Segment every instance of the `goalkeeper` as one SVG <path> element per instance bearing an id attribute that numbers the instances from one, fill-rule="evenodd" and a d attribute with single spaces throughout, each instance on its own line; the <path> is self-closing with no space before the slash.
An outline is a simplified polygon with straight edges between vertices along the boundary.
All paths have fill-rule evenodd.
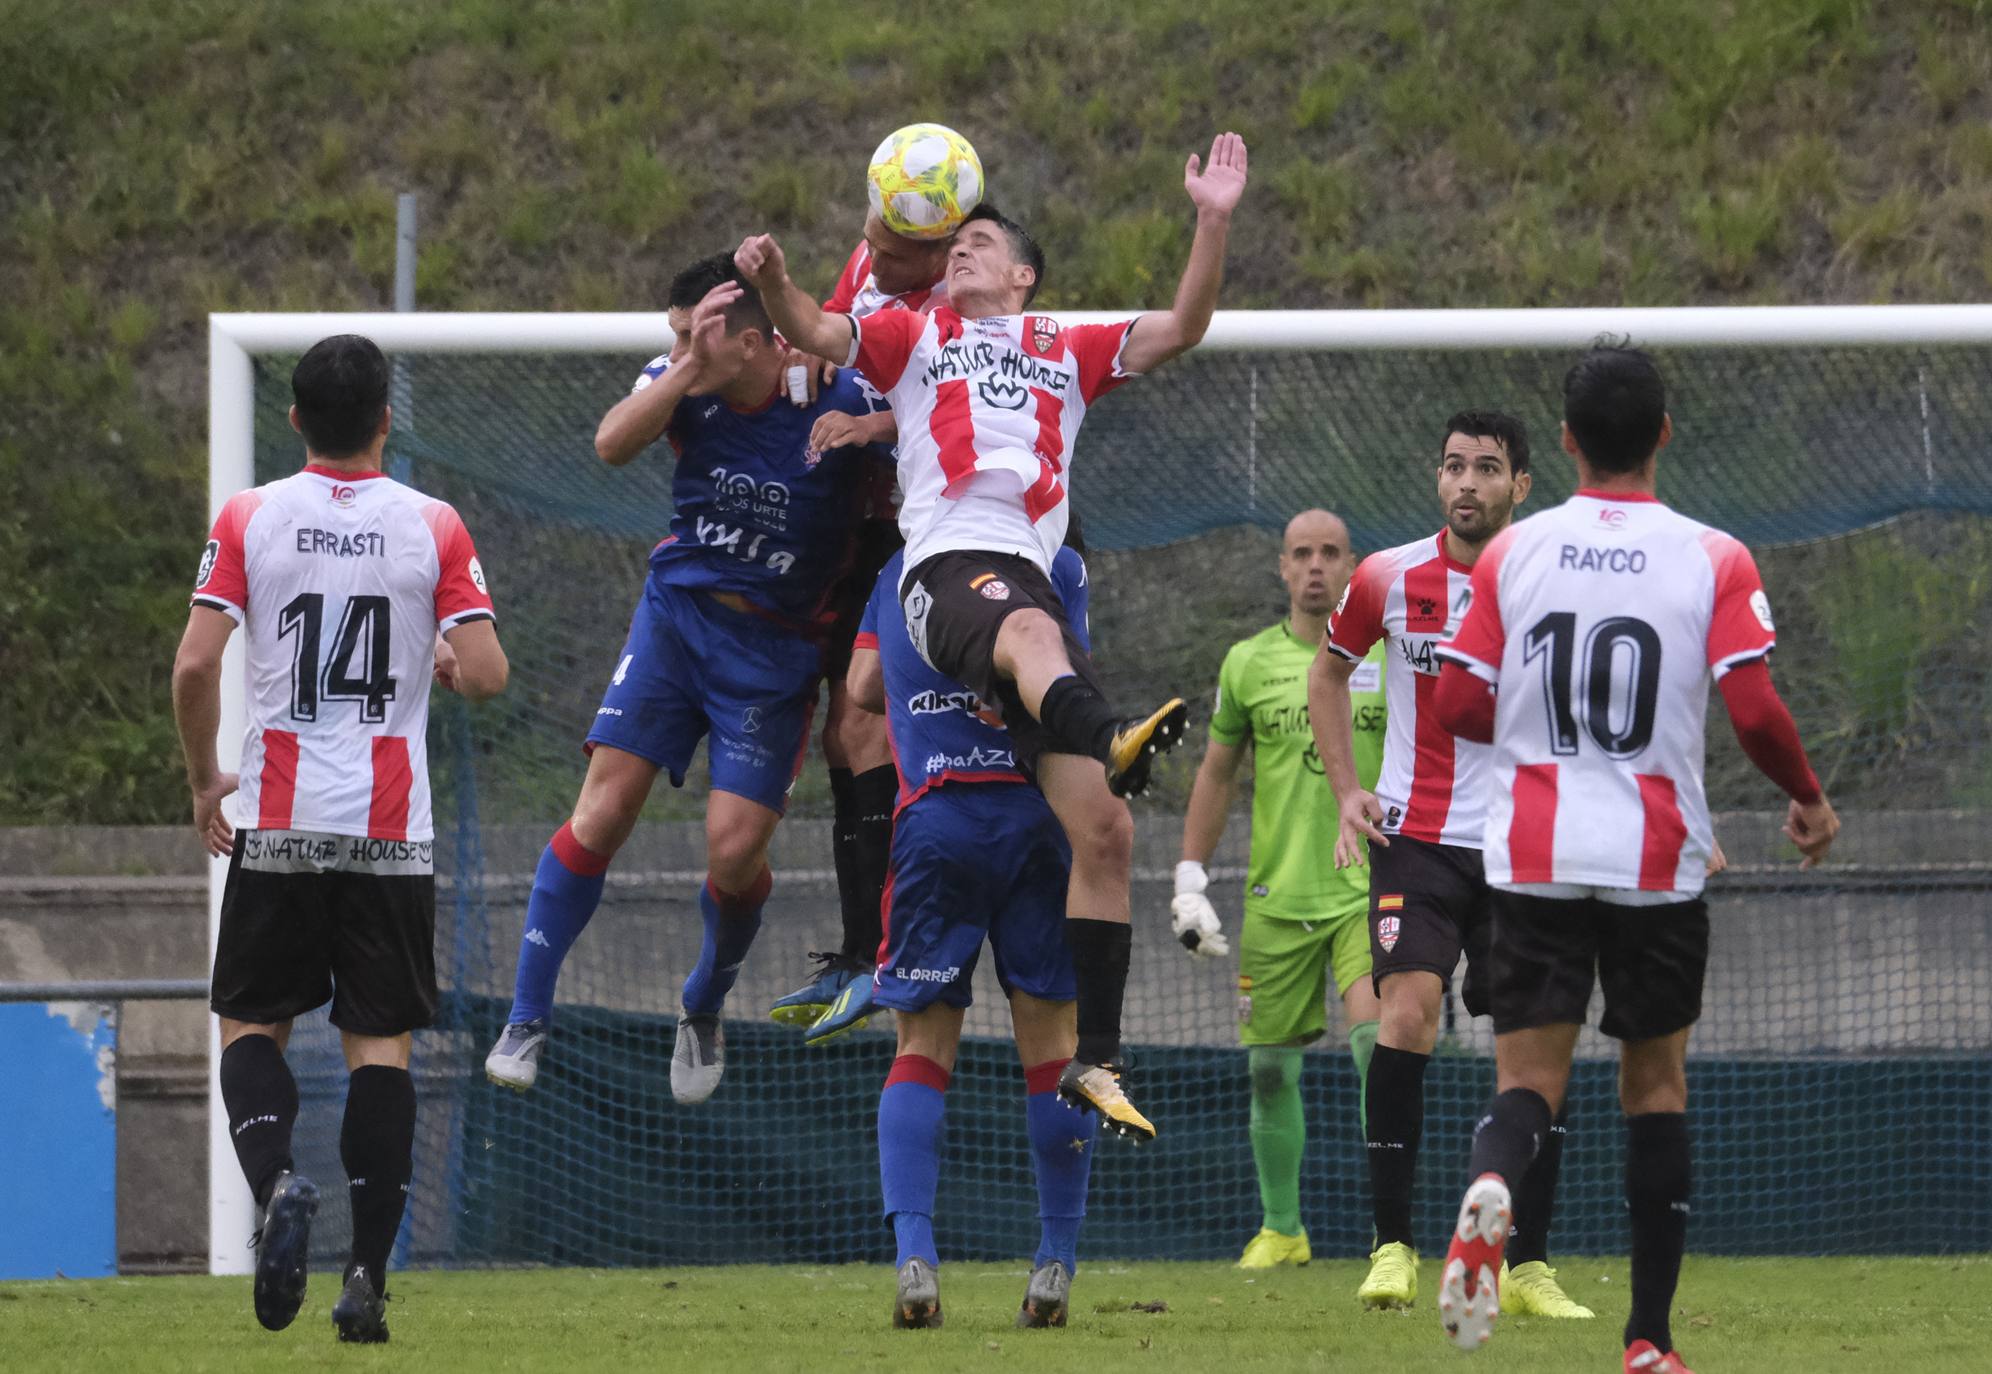
<path id="1" fill-rule="evenodd" d="M 1339 813 L 1308 726 L 1307 675 L 1331 614 L 1356 566 L 1345 524 L 1330 512 L 1309 509 L 1292 518 L 1285 531 L 1279 569 L 1289 593 L 1288 617 L 1232 647 L 1223 661 L 1208 745 L 1188 802 L 1176 880 L 1173 930 L 1194 955 L 1219 958 L 1230 952 L 1206 893 L 1206 866 L 1223 831 L 1241 765 L 1250 753 L 1255 775 L 1251 846 L 1240 940 L 1239 1013 L 1252 1090 L 1249 1132 L 1263 1209 L 1262 1227 L 1244 1248 L 1241 1269 L 1308 1263 L 1312 1255 L 1298 1205 L 1305 1127 L 1299 1083 L 1304 1048 L 1327 1032 L 1325 1001 L 1330 972 L 1342 1002 L 1359 1082 L 1364 1078 L 1376 1043 L 1379 1008 L 1370 975 L 1367 867 L 1335 868 L 1332 842 Z M 1383 658 L 1380 644 L 1351 678 L 1355 763 L 1367 786 L 1378 776 L 1384 740 Z"/>

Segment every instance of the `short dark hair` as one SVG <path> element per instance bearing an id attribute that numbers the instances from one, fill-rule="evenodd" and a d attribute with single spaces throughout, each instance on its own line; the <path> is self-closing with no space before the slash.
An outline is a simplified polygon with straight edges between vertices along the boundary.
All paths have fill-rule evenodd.
<path id="1" fill-rule="evenodd" d="M 1020 224 L 1004 215 L 991 202 L 983 201 L 964 217 L 962 225 L 978 221 L 986 221 L 993 224 L 1004 234 L 1014 258 L 1019 264 L 1030 267 L 1034 275 L 1033 282 L 1027 292 L 1024 303 L 1027 307 L 1041 290 L 1045 277 L 1045 259 L 1043 250 L 1031 234 Z"/>
<path id="2" fill-rule="evenodd" d="M 757 290 L 739 273 L 731 253 L 722 252 L 697 260 L 680 271 L 671 282 L 667 299 L 669 307 L 689 310 L 698 305 L 714 287 L 730 282 L 740 286 L 744 294 L 726 309 L 727 333 L 733 336 L 748 328 L 757 329 L 772 339 L 774 327 Z"/>
<path id="3" fill-rule="evenodd" d="M 1657 448 L 1666 414 L 1665 387 L 1656 363 L 1647 353 L 1631 346 L 1628 341 L 1602 337 L 1569 369 L 1564 380 L 1564 419 L 1579 450 L 1593 469 L 1604 474 L 1630 473 L 1641 467 Z"/>
<path id="4" fill-rule="evenodd" d="M 298 426 L 311 453 L 331 458 L 344 458 L 366 452 L 373 444 L 388 403 L 390 368 L 379 347 L 370 339 L 353 333 L 324 338 L 307 350 L 294 369 L 291 381 Z"/>
<path id="5" fill-rule="evenodd" d="M 1526 428 L 1522 421 L 1505 413 L 1489 409 L 1471 409 L 1454 414 L 1448 421 L 1441 450 L 1442 461 L 1446 442 L 1455 433 L 1478 438 L 1490 438 L 1498 443 L 1509 460 L 1511 476 L 1518 476 L 1529 471 L 1530 451 Z"/>

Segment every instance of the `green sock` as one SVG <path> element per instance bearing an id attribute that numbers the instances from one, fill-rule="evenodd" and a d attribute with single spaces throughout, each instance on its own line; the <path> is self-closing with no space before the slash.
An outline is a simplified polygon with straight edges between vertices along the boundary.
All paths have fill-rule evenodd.
<path id="1" fill-rule="evenodd" d="M 1300 1170 L 1305 1141 L 1305 1123 L 1299 1083 L 1303 1051 L 1296 1047 L 1254 1047 L 1247 1052 L 1252 1091 L 1249 1133 L 1259 1181 L 1265 1228 L 1294 1237 L 1302 1233 L 1299 1202 Z"/>
<path id="2" fill-rule="evenodd" d="M 1351 1053 L 1357 1069 L 1359 1115 L 1363 1136 L 1367 1140 L 1367 1108 L 1366 1089 L 1367 1075 L 1378 1037 L 1378 1022 L 1373 1019 L 1353 1024 L 1348 1034 Z"/>

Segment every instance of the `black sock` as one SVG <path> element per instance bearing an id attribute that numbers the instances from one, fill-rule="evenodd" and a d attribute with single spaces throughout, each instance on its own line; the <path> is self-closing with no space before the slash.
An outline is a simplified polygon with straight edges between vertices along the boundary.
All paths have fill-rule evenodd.
<path id="1" fill-rule="evenodd" d="M 365 1265 L 377 1291 L 384 1294 L 387 1265 L 406 1204 L 412 1172 L 412 1155 L 416 1118 L 416 1103 L 411 1074 L 405 1069 L 368 1064 L 352 1071 L 340 1140 L 341 1160 L 349 1178 L 352 1219 L 352 1251 L 347 1273 L 356 1265 Z"/>
<path id="2" fill-rule="evenodd" d="M 1553 1115 L 1544 1097 L 1529 1089 L 1510 1089 L 1499 1094 L 1475 1124 L 1468 1176 L 1470 1181 L 1490 1172 L 1500 1176 L 1513 1192 L 1519 1190 L 1530 1166 L 1550 1132 Z"/>
<path id="3" fill-rule="evenodd" d="M 882 937 L 882 898 L 889 864 L 894 812 L 899 786 L 897 770 L 889 763 L 854 776 L 852 787 L 858 904 L 856 910 L 845 909 L 843 953 L 868 965 L 876 964 Z"/>
<path id="4" fill-rule="evenodd" d="M 1567 1136 L 1568 1105 L 1558 1113 L 1534 1160 L 1514 1194 L 1513 1226 L 1506 1250 L 1507 1262 L 1512 1266 L 1533 1261 L 1547 1261 L 1548 1242 L 1562 1155 Z"/>
<path id="5" fill-rule="evenodd" d="M 854 933 L 862 924 L 860 886 L 860 866 L 857 845 L 857 810 L 853 794 L 853 771 L 848 768 L 829 768 L 833 807 L 833 818 L 831 839 L 834 871 L 836 875 L 843 935 L 842 953 L 848 956 L 853 953 Z"/>
<path id="6" fill-rule="evenodd" d="M 1121 1016 L 1131 956 L 1131 928 L 1130 924 L 1069 916 L 1065 924 L 1067 942 L 1073 957 L 1078 990 L 1077 1001 L 1078 1061 L 1091 1064 L 1117 1062 L 1120 1052 Z"/>
<path id="7" fill-rule="evenodd" d="M 1109 758 L 1112 738 L 1120 719 L 1103 696 L 1076 674 L 1069 674 L 1053 681 L 1044 696 L 1037 714 L 1040 722 L 1055 741 L 1079 753 L 1106 762 Z"/>
<path id="8" fill-rule="evenodd" d="M 240 1165 L 255 1197 L 259 1218 L 279 1174 L 293 1168 L 291 1136 L 300 1105 L 296 1083 L 275 1040 L 263 1033 L 240 1036 L 223 1051 L 220 1067 L 220 1085 L 229 1120 L 231 1139 Z"/>
<path id="9" fill-rule="evenodd" d="M 1424 1118 L 1423 1084 L 1430 1056 L 1378 1044 L 1373 1052 L 1366 1081 L 1367 1149 L 1377 1246 L 1396 1242 L 1415 1246 L 1411 1222 L 1412 1189 Z"/>
<path id="10" fill-rule="evenodd" d="M 1631 1274 L 1631 1312 L 1623 1334 L 1626 1345 L 1643 1338 L 1665 1353 L 1672 1350 L 1670 1314 L 1685 1246 L 1691 1181 L 1690 1145 L 1685 1113 L 1653 1113 L 1628 1116 L 1625 1187 L 1632 1237 Z"/>

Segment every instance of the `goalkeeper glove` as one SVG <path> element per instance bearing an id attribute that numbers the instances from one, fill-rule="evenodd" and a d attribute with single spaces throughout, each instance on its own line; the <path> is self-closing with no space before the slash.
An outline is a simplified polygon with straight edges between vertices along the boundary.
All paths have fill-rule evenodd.
<path id="1" fill-rule="evenodd" d="M 1227 957 L 1230 951 L 1216 912 L 1204 894 L 1209 883 L 1203 863 L 1187 860 L 1176 865 L 1175 876 L 1176 892 L 1171 904 L 1173 933 L 1192 955 L 1210 958 Z"/>

